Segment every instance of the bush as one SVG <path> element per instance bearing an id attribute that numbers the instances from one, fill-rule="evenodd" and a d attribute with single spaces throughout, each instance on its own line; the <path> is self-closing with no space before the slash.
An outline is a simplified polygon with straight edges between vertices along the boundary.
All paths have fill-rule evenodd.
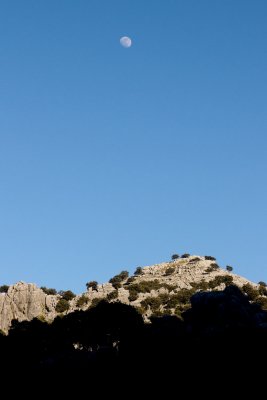
<path id="1" fill-rule="evenodd" d="M 45 316 L 42 314 L 40 314 L 40 315 L 36 317 L 38 321 L 40 321 L 44 323 L 47 322 Z"/>
<path id="2" fill-rule="evenodd" d="M 176 307 L 174 312 L 177 317 L 180 318 L 182 317 L 182 311 L 179 306 L 177 307 Z"/>
<path id="3" fill-rule="evenodd" d="M 160 283 L 159 280 L 154 280 L 152 281 L 141 281 L 141 282 L 129 285 L 127 288 L 129 291 L 129 296 L 128 298 L 130 302 L 137 300 L 139 293 L 149 293 L 153 290 L 159 290 L 160 288 L 164 288 L 168 290 L 169 291 L 175 290 L 175 286 L 169 285 L 165 283 Z M 160 294 L 159 297 L 160 298 L 166 294 Z"/>
<path id="4" fill-rule="evenodd" d="M 135 301 L 135 299 L 136 301 L 138 297 L 138 293 L 133 291 L 134 292 L 129 292 L 128 300 L 131 302 Z"/>
<path id="5" fill-rule="evenodd" d="M 158 312 L 162 315 L 173 315 L 172 309 L 168 308 L 165 308 L 164 311 L 161 312 L 161 311 Z M 155 315 L 154 313 L 153 316 Z"/>
<path id="6" fill-rule="evenodd" d="M 50 295 L 55 295 L 57 294 L 57 290 L 53 288 L 41 287 L 42 290 L 45 294 Z"/>
<path id="7" fill-rule="evenodd" d="M 137 267 L 134 273 L 134 275 L 141 275 L 143 272 L 141 267 Z"/>
<path id="8" fill-rule="evenodd" d="M 135 281 L 135 277 L 133 276 L 132 276 L 128 278 L 125 284 L 126 285 L 128 285 L 134 282 Z"/>
<path id="9" fill-rule="evenodd" d="M 258 291 L 261 296 L 267 296 L 267 290 L 266 283 L 261 281 L 260 283 L 259 281 L 259 286 Z"/>
<path id="10" fill-rule="evenodd" d="M 160 293 L 162 294 L 158 294 L 160 295 L 158 296 L 160 300 L 162 305 L 166 305 L 168 302 L 170 298 L 170 296 L 169 295 L 165 293 Z"/>
<path id="11" fill-rule="evenodd" d="M 216 258 L 212 256 L 205 256 L 205 260 L 217 261 L 216 260 Z"/>
<path id="12" fill-rule="evenodd" d="M 68 301 L 66 299 L 62 298 L 57 302 L 56 309 L 55 307 L 56 312 L 62 313 L 68 310 L 69 310 L 70 306 Z"/>
<path id="13" fill-rule="evenodd" d="M 257 283 L 261 286 L 266 287 L 267 286 L 266 282 L 262 281 L 260 281 Z"/>
<path id="14" fill-rule="evenodd" d="M 169 285 L 165 283 L 160 283 L 158 279 L 154 279 L 156 280 L 147 281 L 143 281 L 129 285 L 128 290 L 131 291 L 129 292 L 134 291 L 138 293 L 148 293 L 152 291 L 150 290 L 159 290 L 160 288 L 164 288 L 170 291 L 171 291 L 176 288 L 174 287 L 176 286 Z"/>
<path id="15" fill-rule="evenodd" d="M 201 260 L 199 257 L 195 257 L 191 259 L 190 262 L 191 263 L 196 262 Z"/>
<path id="16" fill-rule="evenodd" d="M 186 254 L 181 255 L 181 258 L 187 258 L 191 255 L 188 253 L 184 253 Z"/>
<path id="17" fill-rule="evenodd" d="M 170 299 L 168 303 L 168 307 L 173 308 L 174 308 L 179 304 L 186 304 L 190 302 L 190 298 L 191 298 L 195 291 L 192 289 L 181 289 L 175 294 L 170 296 Z"/>
<path id="18" fill-rule="evenodd" d="M 106 297 L 108 301 L 110 301 L 118 298 L 118 290 L 113 290 L 112 292 L 108 293 Z"/>
<path id="19" fill-rule="evenodd" d="M 217 276 L 212 280 L 208 282 L 208 287 L 211 289 L 213 289 L 221 285 L 221 284 L 225 284 L 225 286 L 228 286 L 232 284 L 233 282 L 233 277 L 228 275 L 225 275 L 221 276 Z"/>
<path id="20" fill-rule="evenodd" d="M 204 290 L 204 291 L 208 289 L 209 287 L 208 282 L 207 282 L 203 280 L 199 281 L 201 282 L 190 282 L 190 284 L 194 290 Z"/>
<path id="21" fill-rule="evenodd" d="M 137 312 L 142 315 L 144 315 L 146 311 L 143 307 L 136 307 Z"/>
<path id="22" fill-rule="evenodd" d="M 256 303 L 260 305 L 263 310 L 267 311 L 267 298 L 265 297 L 258 297 L 256 301 Z"/>
<path id="23" fill-rule="evenodd" d="M 244 285 L 243 285 L 242 289 L 247 296 L 249 300 L 254 301 L 259 295 L 259 291 L 252 286 L 252 285 L 248 283 Z"/>
<path id="24" fill-rule="evenodd" d="M 113 288 L 117 290 L 122 287 L 122 284 L 119 282 L 113 282 L 112 284 Z"/>
<path id="25" fill-rule="evenodd" d="M 7 285 L 4 285 L 0 286 L 0 293 L 7 293 L 7 292 L 9 288 L 9 286 Z"/>
<path id="26" fill-rule="evenodd" d="M 169 308 L 175 308 L 179 303 L 180 305 L 180 299 L 178 295 L 176 294 L 171 296 L 170 297 L 167 302 L 168 303 L 166 303 Z"/>
<path id="27" fill-rule="evenodd" d="M 224 276 L 223 284 L 224 282 L 225 286 L 229 286 L 232 285 L 233 281 L 233 277 L 231 276 Z"/>
<path id="28" fill-rule="evenodd" d="M 91 287 L 92 289 L 93 290 L 97 291 L 98 286 L 98 282 L 96 281 L 90 281 L 86 283 L 86 287 L 88 291 Z"/>
<path id="29" fill-rule="evenodd" d="M 75 296 L 75 294 L 70 290 L 66 290 L 68 291 L 60 291 L 59 293 L 62 298 L 63 299 L 67 301 L 68 301 L 72 300 Z"/>
<path id="30" fill-rule="evenodd" d="M 211 263 L 210 265 L 205 271 L 208 273 L 215 271 L 218 269 L 219 269 L 219 265 L 215 263 Z"/>
<path id="31" fill-rule="evenodd" d="M 119 275 L 121 279 L 121 281 L 126 280 L 129 276 L 129 272 L 127 271 L 122 271 Z"/>
<path id="32" fill-rule="evenodd" d="M 101 298 L 94 298 L 91 303 L 90 308 L 96 307 L 102 300 L 103 302 L 103 299 Z"/>
<path id="33" fill-rule="evenodd" d="M 216 270 L 220 268 L 218 264 L 216 263 L 211 263 L 210 266 L 211 267 L 215 270 Z"/>
<path id="34" fill-rule="evenodd" d="M 80 297 L 79 298 L 76 303 L 77 307 L 81 308 L 82 307 L 89 302 L 89 300 L 87 296 L 83 295 Z"/>
<path id="35" fill-rule="evenodd" d="M 111 283 L 115 289 L 119 289 L 117 288 L 122 286 L 117 284 L 121 284 L 122 281 L 126 280 L 129 276 L 129 272 L 127 271 L 122 271 L 120 274 L 116 275 L 108 281 Z"/>
<path id="36" fill-rule="evenodd" d="M 161 305 L 161 301 L 160 301 L 159 297 L 148 297 L 141 302 L 141 306 L 145 308 L 146 309 L 150 308 L 153 313 L 157 310 L 158 310 Z"/>
<path id="37" fill-rule="evenodd" d="M 171 275 L 175 272 L 175 268 L 174 267 L 170 267 L 168 268 L 167 268 L 165 272 L 165 276 L 167 276 Z"/>
<path id="38" fill-rule="evenodd" d="M 175 260 L 179 258 L 179 255 L 177 254 L 173 254 L 171 257 L 172 260 Z"/>
<path id="39" fill-rule="evenodd" d="M 156 310 L 153 312 L 151 317 L 156 317 L 156 318 L 164 316 L 165 312 L 158 310 Z"/>
<path id="40" fill-rule="evenodd" d="M 233 271 L 233 267 L 228 265 L 227 264 L 226 269 L 228 272 L 232 272 Z"/>

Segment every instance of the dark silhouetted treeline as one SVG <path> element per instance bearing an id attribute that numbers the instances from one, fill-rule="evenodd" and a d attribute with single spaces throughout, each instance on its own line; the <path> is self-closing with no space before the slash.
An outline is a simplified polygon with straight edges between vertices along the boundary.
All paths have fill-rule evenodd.
<path id="1" fill-rule="evenodd" d="M 183 320 L 173 316 L 151 318 L 151 323 L 144 323 L 142 316 L 132 307 L 118 302 L 112 303 L 102 301 L 97 306 L 86 311 L 77 311 L 62 317 L 57 317 L 51 324 L 35 319 L 30 322 L 13 322 L 8 336 L 0 336 L 1 366 L 15 374 L 33 370 L 42 374 L 51 373 L 55 376 L 60 373 L 66 376 L 77 376 L 84 373 L 88 376 L 127 375 L 133 382 L 149 375 L 159 376 L 172 382 L 176 378 L 181 383 L 185 376 L 195 379 L 219 381 L 238 379 L 240 372 L 244 378 L 256 369 L 261 374 L 259 360 L 266 360 L 267 352 L 267 312 L 262 310 L 260 306 L 250 303 L 245 295 L 235 286 L 229 286 L 223 291 L 197 293 L 191 297 L 192 307 L 183 314 Z"/>

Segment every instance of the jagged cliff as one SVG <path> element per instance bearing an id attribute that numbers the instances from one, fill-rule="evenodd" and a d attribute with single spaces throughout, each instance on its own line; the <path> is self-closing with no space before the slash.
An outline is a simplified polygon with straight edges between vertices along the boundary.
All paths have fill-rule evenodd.
<path id="1" fill-rule="evenodd" d="M 219 268 L 213 260 L 208 260 L 204 257 L 198 256 L 189 256 L 184 258 L 180 258 L 170 262 L 153 265 L 142 268 L 139 274 L 124 280 L 120 283 L 119 287 L 116 291 L 111 283 L 98 284 L 96 290 L 90 289 L 86 292 L 80 295 L 75 296 L 69 303 L 69 310 L 65 312 L 71 312 L 77 309 L 85 309 L 89 307 L 100 299 L 107 299 L 110 301 L 119 301 L 139 308 L 146 320 L 153 312 L 153 306 L 151 300 L 158 298 L 163 303 L 158 306 L 158 312 L 175 313 L 175 307 L 172 300 L 179 301 L 179 291 L 184 290 L 191 294 L 192 290 L 197 291 L 202 290 L 219 289 L 223 289 L 228 282 L 233 283 L 240 287 L 249 283 L 252 287 L 257 288 L 257 285 L 240 276 Z M 31 320 L 36 317 L 50 321 L 52 321 L 58 313 L 56 311 L 56 305 L 60 298 L 60 294 L 54 295 L 48 295 L 34 284 L 30 283 L 19 282 L 14 285 L 10 286 L 7 293 L 0 293 L 0 328 L 4 333 L 8 332 L 12 320 L 15 319 L 19 321 L 27 320 Z"/>
<path id="2" fill-rule="evenodd" d="M 0 293 L 0 329 L 5 332 L 7 332 L 13 319 L 20 321 L 26 320 L 30 320 L 36 317 L 43 318 L 47 320 L 53 320 L 56 315 L 55 309 L 57 301 L 57 296 L 51 296 L 47 295 L 39 288 L 35 284 L 29 283 L 19 282 L 14 285 L 10 286 L 7 293 Z"/>

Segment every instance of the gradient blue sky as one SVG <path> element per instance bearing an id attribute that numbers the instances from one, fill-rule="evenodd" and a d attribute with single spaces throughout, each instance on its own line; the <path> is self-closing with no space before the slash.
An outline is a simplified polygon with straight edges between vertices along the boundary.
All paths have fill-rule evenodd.
<path id="1" fill-rule="evenodd" d="M 216 256 L 221 266 L 233 265 L 235 272 L 255 281 L 266 280 L 267 194 L 266 176 L 267 172 L 267 2 L 263 0 L 157 0 L 60 0 L 2 0 L 0 4 L 0 284 L 10 284 L 22 280 L 60 289 L 71 289 L 76 292 L 84 291 L 86 282 L 93 279 L 102 282 L 124 269 L 133 272 L 137 267 L 169 260 L 173 252 Z M 121 48 L 119 40 L 122 35 L 129 35 L 134 42 L 130 49 Z"/>

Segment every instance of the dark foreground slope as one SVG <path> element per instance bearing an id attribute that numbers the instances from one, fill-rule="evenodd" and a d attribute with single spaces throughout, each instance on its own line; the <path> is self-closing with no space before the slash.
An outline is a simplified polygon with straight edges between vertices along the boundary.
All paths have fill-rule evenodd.
<path id="1" fill-rule="evenodd" d="M 267 359 L 267 312 L 262 310 L 259 305 L 251 304 L 243 293 L 235 286 L 229 286 L 224 291 L 195 293 L 191 299 L 191 308 L 184 312 L 182 320 L 175 316 L 154 317 L 149 324 L 144 323 L 142 316 L 133 307 L 120 303 L 108 303 L 104 301 L 87 311 L 77 311 L 61 318 L 57 317 L 51 325 L 36 319 L 29 322 L 13 323 L 9 335 L 0 337 L 1 366 L 5 371 L 12 371 L 12 376 L 33 371 L 43 377 L 47 374 L 60 379 L 71 377 L 72 381 L 86 374 L 88 383 L 93 384 L 95 377 L 104 380 L 113 376 L 117 383 L 128 377 L 132 383 L 141 381 L 155 385 L 158 381 L 150 382 L 149 377 L 153 376 L 170 383 L 177 379 L 181 384 L 190 378 L 191 382 L 217 382 L 225 386 L 232 379 L 252 379 L 257 371 L 260 384 L 261 368 L 259 362 Z M 240 381 L 241 386 L 249 382 Z"/>

